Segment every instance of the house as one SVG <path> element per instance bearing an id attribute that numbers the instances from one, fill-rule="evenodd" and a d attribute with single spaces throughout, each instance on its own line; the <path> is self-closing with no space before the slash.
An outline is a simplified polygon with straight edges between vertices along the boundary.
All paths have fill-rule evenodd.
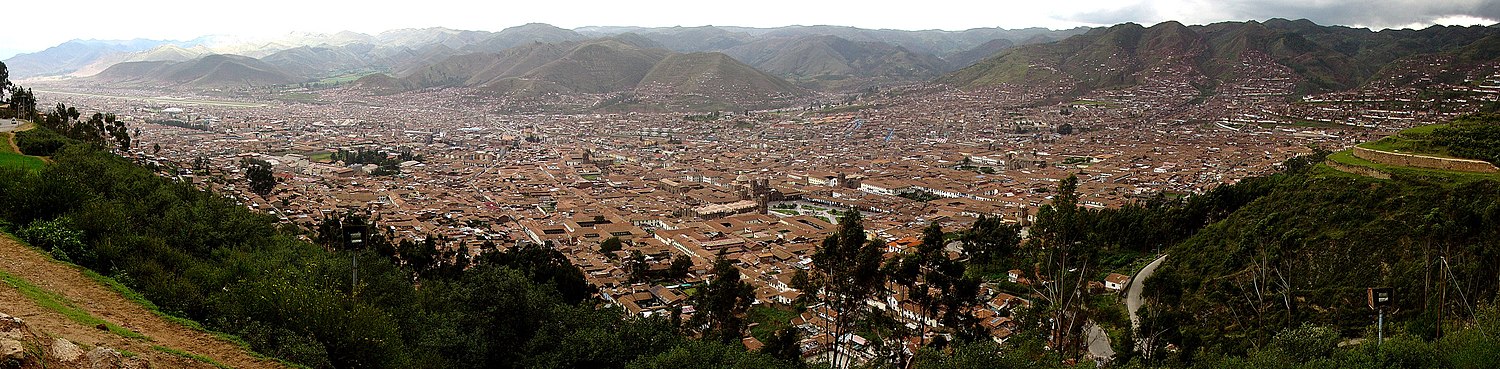
<path id="1" fill-rule="evenodd" d="M 765 345 L 756 338 L 754 337 L 746 337 L 742 339 L 742 343 L 747 351 L 758 351 Z"/>
<path id="2" fill-rule="evenodd" d="M 1104 287 L 1109 290 L 1117 292 L 1124 290 L 1125 286 L 1130 282 L 1130 277 L 1119 273 L 1111 273 L 1104 279 Z"/>

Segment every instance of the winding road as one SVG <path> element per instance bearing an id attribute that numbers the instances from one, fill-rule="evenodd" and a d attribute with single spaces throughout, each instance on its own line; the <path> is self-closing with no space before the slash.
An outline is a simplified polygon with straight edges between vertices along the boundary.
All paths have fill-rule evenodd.
<path id="1" fill-rule="evenodd" d="M 1142 303 L 1142 297 L 1145 280 L 1151 277 L 1159 266 L 1168 256 L 1164 254 L 1141 269 L 1131 280 L 1127 292 L 1126 303 L 1133 330 L 1139 328 L 1140 324 L 1140 319 L 1137 312 Z"/>

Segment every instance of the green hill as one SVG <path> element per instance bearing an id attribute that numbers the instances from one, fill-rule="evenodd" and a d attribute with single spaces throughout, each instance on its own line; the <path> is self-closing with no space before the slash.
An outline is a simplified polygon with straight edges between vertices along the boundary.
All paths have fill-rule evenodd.
<path id="1" fill-rule="evenodd" d="M 1500 52 L 1495 39 L 1500 30 L 1484 27 L 1452 27 L 1436 26 L 1421 30 L 1385 30 L 1377 32 L 1338 26 L 1321 26 L 1305 20 L 1272 19 L 1265 22 L 1227 22 L 1198 26 L 1185 26 L 1176 22 L 1165 22 L 1148 28 L 1129 23 L 1097 29 L 1056 42 L 1016 47 L 940 78 L 939 82 L 966 88 L 976 88 L 1001 84 L 1057 84 L 1077 94 L 1099 89 L 1133 86 L 1140 83 L 1141 72 L 1170 63 L 1189 67 L 1193 74 L 1217 81 L 1233 79 L 1233 70 L 1249 56 L 1264 56 L 1292 70 L 1300 79 L 1297 86 L 1299 92 L 1308 93 L 1350 89 L 1378 79 L 1399 78 L 1405 69 L 1387 69 L 1404 61 L 1433 57 L 1449 58 L 1454 62 L 1426 76 L 1433 80 L 1446 81 L 1462 80 L 1470 70 L 1495 59 Z"/>
<path id="2" fill-rule="evenodd" d="M 727 104 L 722 110 L 765 107 L 774 104 L 775 100 L 792 98 L 804 94 L 804 90 L 786 81 L 746 65 L 722 53 L 689 53 L 671 55 L 655 65 L 642 80 L 636 89 L 637 94 L 663 94 L 671 97 L 673 105 L 680 105 L 697 110 L 705 110 L 715 103 Z"/>
<path id="3" fill-rule="evenodd" d="M 1170 258 L 1146 284 L 1149 309 L 1158 314 L 1161 339 L 1182 347 L 1186 356 L 1209 351 L 1239 355 L 1268 342 L 1276 333 L 1306 324 L 1333 326 L 1345 336 L 1356 336 L 1373 325 L 1373 311 L 1364 305 L 1366 287 L 1393 287 L 1396 292 L 1395 306 L 1387 309 L 1388 330 L 1429 338 L 1435 336 L 1440 313 L 1457 322 L 1476 318 L 1466 309 L 1496 297 L 1500 264 L 1500 181 L 1484 180 L 1455 183 L 1429 178 L 1397 175 L 1394 179 L 1382 180 L 1350 175 L 1320 166 L 1309 166 L 1282 174 L 1249 180 L 1222 190 L 1249 201 L 1169 250 Z"/>
<path id="4" fill-rule="evenodd" d="M 726 54 L 766 72 L 787 78 L 809 87 L 819 89 L 857 88 L 867 84 L 931 80 L 947 70 L 947 63 L 933 55 L 914 53 L 902 47 L 882 42 L 858 42 L 831 35 L 813 35 L 798 37 L 771 38 L 749 43 L 726 50 Z"/>
<path id="5" fill-rule="evenodd" d="M 668 105 L 688 108 L 713 110 L 746 107 L 767 107 L 782 103 L 789 98 L 806 94 L 804 90 L 718 53 L 681 54 L 655 47 L 656 41 L 628 33 L 615 37 L 578 42 L 548 43 L 537 42 L 507 49 L 497 53 L 477 53 L 451 56 L 401 76 L 373 75 L 361 78 L 355 84 L 379 93 L 433 87 L 473 87 L 505 94 L 529 95 L 556 94 L 622 94 L 605 105 L 611 108 L 630 106 L 644 107 L 636 95 L 650 101 L 647 105 L 662 107 Z M 633 103 L 618 104 L 627 100 Z"/>
<path id="6" fill-rule="evenodd" d="M 300 80 L 273 65 L 257 59 L 242 56 L 217 54 L 182 62 L 160 61 L 119 63 L 92 77 L 98 80 L 117 84 L 168 85 L 180 87 L 203 88 L 238 86 L 259 86 L 293 83 Z"/>

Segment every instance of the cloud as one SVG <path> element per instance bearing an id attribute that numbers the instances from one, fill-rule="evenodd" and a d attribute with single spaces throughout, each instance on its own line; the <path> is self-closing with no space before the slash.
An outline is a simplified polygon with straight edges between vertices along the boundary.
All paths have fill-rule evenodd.
<path id="1" fill-rule="evenodd" d="M 1060 19 L 1102 25 L 1131 22 L 1152 24 L 1169 20 L 1176 20 L 1192 24 L 1201 24 L 1225 21 L 1250 20 L 1263 20 L 1272 18 L 1307 19 L 1319 24 L 1369 27 L 1377 29 L 1432 25 L 1444 21 L 1452 23 L 1485 24 L 1500 20 L 1500 0 L 1384 0 L 1380 1 L 1358 0 L 1230 0 L 1208 1 L 1176 0 L 1149 0 L 1109 9 L 1081 11 L 1056 16 Z"/>

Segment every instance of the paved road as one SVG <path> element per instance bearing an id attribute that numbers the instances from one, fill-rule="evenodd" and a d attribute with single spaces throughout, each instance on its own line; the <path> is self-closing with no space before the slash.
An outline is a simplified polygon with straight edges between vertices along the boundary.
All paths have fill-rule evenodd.
<path id="1" fill-rule="evenodd" d="M 1142 298 L 1144 283 L 1154 272 L 1157 268 L 1167 257 L 1167 255 L 1163 255 L 1158 258 L 1147 265 L 1132 278 L 1127 293 L 1126 303 L 1133 330 L 1138 329 L 1140 324 L 1137 311 L 1142 303 Z"/>
<path id="2" fill-rule="evenodd" d="M 8 132 L 18 130 L 25 123 L 12 118 L 7 118 L 5 119 L 0 119 L 0 132 Z"/>

